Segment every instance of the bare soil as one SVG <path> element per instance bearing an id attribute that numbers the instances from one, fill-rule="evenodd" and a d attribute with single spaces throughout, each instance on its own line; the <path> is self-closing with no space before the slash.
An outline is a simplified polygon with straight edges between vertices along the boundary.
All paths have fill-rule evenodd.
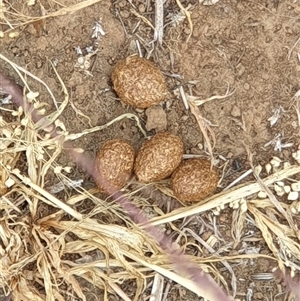
<path id="1" fill-rule="evenodd" d="M 74 13 L 30 24 L 21 28 L 20 36 L 15 39 L 1 38 L 0 52 L 47 83 L 57 99 L 63 100 L 63 94 L 49 61 L 56 62 L 57 70 L 68 90 L 74 107 L 68 106 L 61 119 L 70 132 L 76 133 L 93 126 L 101 125 L 126 112 L 137 114 L 150 135 L 165 129 L 179 135 L 183 140 L 187 154 L 208 155 L 204 151 L 204 139 L 193 115 L 185 108 L 181 99 L 173 93 L 180 84 L 184 87 L 185 92 L 203 99 L 225 94 L 228 88 L 235 93 L 226 98 L 211 100 L 200 107 L 201 115 L 211 122 L 216 139 L 214 154 L 221 161 L 220 156 L 230 161 L 222 184 L 223 188 L 249 168 L 245 146 L 249 147 L 254 156 L 255 163 L 265 165 L 274 155 L 285 161 L 291 160 L 291 153 L 300 142 L 297 114 L 291 100 L 300 87 L 300 64 L 299 59 L 300 43 L 296 43 L 300 34 L 299 2 L 290 0 L 282 1 L 271 0 L 253 1 L 221 0 L 215 5 L 205 6 L 194 0 L 184 0 L 180 3 L 185 7 L 189 5 L 194 29 L 188 42 L 191 30 L 186 19 L 175 26 L 168 24 L 164 30 L 164 39 L 162 47 L 153 42 L 153 30 L 132 11 L 137 12 L 154 24 L 154 1 L 118 1 L 103 1 Z M 137 51 L 136 40 L 140 42 L 142 55 L 155 62 L 166 76 L 171 95 L 167 102 L 150 111 L 136 110 L 121 103 L 114 92 L 110 77 L 117 61 Z M 237 279 L 237 293 L 236 300 L 286 300 L 285 288 L 274 280 L 266 281 L 254 281 L 252 275 L 258 273 L 271 273 L 274 266 L 265 259 L 232 262 L 233 269 Z M 134 121 L 126 119 L 102 131 L 90 134 L 75 142 L 95 155 L 102 142 L 111 138 L 123 138 L 130 141 L 137 150 L 144 140 Z M 258 230 L 250 224 L 244 227 L 244 237 L 254 230 L 254 235 L 232 248 L 231 225 L 231 212 L 227 210 L 216 220 L 221 236 L 228 248 L 225 253 L 240 253 L 243 248 L 265 254 L 271 253 Z M 75 50 L 79 46 L 86 55 L 85 48 L 90 46 L 99 51 L 91 57 L 91 66 L 87 72 L 77 66 L 79 55 Z M 201 300 L 173 282 L 166 300 Z M 74 166 L 75 170 L 70 176 L 74 179 L 83 178 L 85 187 L 93 187 L 91 179 L 76 168 L 66 155 L 59 158 L 60 164 Z M 181 12 L 176 2 L 167 0 L 165 4 L 165 23 L 172 21 Z M 40 15 L 40 4 L 29 7 L 15 1 L 14 6 L 25 14 Z M 184 227 L 191 227 L 195 232 L 204 236 L 209 229 L 201 230 L 201 220 L 196 216 Z M 95 21 L 100 21 L 106 34 L 97 41 L 92 37 Z M 294 143 L 293 147 L 274 150 L 275 144 L 269 144 L 278 134 L 281 138 L 281 144 Z M 56 110 L 44 88 L 33 83 L 44 96 L 49 112 Z M 41 1 L 45 10 L 51 12 L 61 7 L 54 1 Z M 280 106 L 284 110 L 273 127 L 268 120 Z M 231 275 L 220 265 L 223 274 L 231 290 Z M 18 80 L 10 68 L 3 63 L 2 70 Z M 253 292 L 252 299 L 246 296 L 250 288 Z M 49 180 L 49 186 L 59 180 L 53 178 Z M 70 5 L 76 2 L 65 0 L 64 5 Z M 146 300 L 148 290 L 140 300 Z M 118 300 L 117 296 L 111 296 L 112 300 Z M 192 247 L 188 252 L 196 252 Z M 160 205 L 166 210 L 167 205 Z"/>

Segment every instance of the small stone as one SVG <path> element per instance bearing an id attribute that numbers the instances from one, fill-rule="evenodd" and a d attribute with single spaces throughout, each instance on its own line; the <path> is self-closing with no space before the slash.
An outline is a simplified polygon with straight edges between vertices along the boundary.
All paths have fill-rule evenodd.
<path id="1" fill-rule="evenodd" d="M 191 29 L 187 27 L 184 29 L 184 33 L 188 35 L 191 33 Z"/>
<path id="2" fill-rule="evenodd" d="M 127 3 L 126 4 L 126 0 L 121 0 L 123 1 L 120 1 L 118 5 L 119 5 L 120 9 L 121 8 L 125 7 Z"/>
<path id="3" fill-rule="evenodd" d="M 204 241 L 207 241 L 213 234 L 213 232 L 209 230 L 205 232 L 203 232 L 203 234 L 201 236 Z"/>
<path id="4" fill-rule="evenodd" d="M 144 4 L 140 4 L 138 7 L 138 9 L 140 13 L 144 13 L 146 9 L 146 8 Z"/>
<path id="5" fill-rule="evenodd" d="M 39 69 L 43 66 L 43 61 L 41 60 L 37 60 L 35 64 L 36 68 Z"/>
<path id="6" fill-rule="evenodd" d="M 285 158 L 289 158 L 290 154 L 290 150 L 286 149 L 284 149 L 283 148 L 282 153 Z"/>
<path id="7" fill-rule="evenodd" d="M 240 117 L 241 116 L 241 112 L 240 108 L 235 105 L 234 105 L 232 109 L 231 114 L 233 117 Z"/>
<path id="8" fill-rule="evenodd" d="M 249 90 L 250 88 L 250 86 L 247 82 L 246 84 L 245 82 L 244 87 L 245 90 Z"/>
<path id="9" fill-rule="evenodd" d="M 131 132 L 135 134 L 138 133 L 138 128 L 136 126 L 132 126 L 131 128 Z"/>
<path id="10" fill-rule="evenodd" d="M 246 69 L 245 68 L 242 64 L 240 64 L 236 67 L 236 71 L 238 76 L 242 76 L 244 73 Z"/>
<path id="11" fill-rule="evenodd" d="M 156 132 L 165 131 L 167 128 L 167 121 L 166 114 L 161 106 L 152 106 L 147 109 L 146 109 L 145 113 L 147 117 L 147 122 L 145 128 L 146 126 L 147 131 L 153 130 L 153 128 Z"/>
<path id="12" fill-rule="evenodd" d="M 273 39 L 272 38 L 271 36 L 267 36 L 265 39 L 265 41 L 267 44 L 271 43 Z"/>
<path id="13" fill-rule="evenodd" d="M 220 39 L 216 38 L 215 37 L 212 41 L 214 45 L 220 45 L 222 42 Z"/>
<path id="14" fill-rule="evenodd" d="M 226 157 L 227 159 L 231 159 L 233 157 L 233 153 L 231 152 L 229 152 Z"/>
<path id="15" fill-rule="evenodd" d="M 121 17 L 125 19 L 129 18 L 130 14 L 131 13 L 127 10 L 121 10 L 120 13 Z"/>

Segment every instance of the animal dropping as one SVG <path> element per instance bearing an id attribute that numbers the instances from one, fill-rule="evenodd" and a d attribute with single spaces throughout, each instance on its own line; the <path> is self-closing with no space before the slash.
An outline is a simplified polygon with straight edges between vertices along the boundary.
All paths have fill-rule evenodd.
<path id="1" fill-rule="evenodd" d="M 183 143 L 179 137 L 169 132 L 161 132 L 152 137 L 151 139 L 144 142 L 142 146 L 137 155 L 134 168 L 134 171 L 138 180 L 144 183 L 150 183 L 156 181 L 162 180 L 171 175 L 180 163 L 182 159 L 184 149 L 183 147 Z"/>
<path id="2" fill-rule="evenodd" d="M 111 194 L 120 189 L 127 183 L 131 176 L 134 163 L 135 152 L 132 146 L 128 143 L 120 139 L 114 139 L 105 142 L 100 148 L 98 152 L 95 160 L 94 171 L 94 179 L 100 191 L 106 193 Z"/>
<path id="3" fill-rule="evenodd" d="M 189 159 L 182 162 L 172 175 L 171 180 L 171 189 L 173 190 L 174 194 L 179 200 L 189 202 L 195 202 L 205 198 L 211 194 L 216 190 L 219 179 L 218 173 L 215 168 L 211 168 L 211 162 L 205 159 L 201 159 L 193 158 L 194 159 Z"/>
<path id="4" fill-rule="evenodd" d="M 164 76 L 162 74 L 158 68 L 149 60 L 135 56 L 130 56 L 118 63 L 112 74 L 112 80 L 115 91 L 123 102 L 134 107 L 143 109 L 159 103 L 159 102 L 164 101 L 168 93 Z"/>

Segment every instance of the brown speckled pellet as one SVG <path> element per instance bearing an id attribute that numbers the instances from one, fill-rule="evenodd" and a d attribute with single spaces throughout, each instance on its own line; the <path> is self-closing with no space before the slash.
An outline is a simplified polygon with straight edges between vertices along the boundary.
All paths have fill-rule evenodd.
<path id="1" fill-rule="evenodd" d="M 218 182 L 219 178 L 218 174 L 215 168 L 211 168 L 211 164 L 209 160 L 203 159 L 198 159 L 194 158 L 183 161 L 174 172 L 172 175 L 170 184 L 175 196 L 181 201 L 192 202 L 196 202 L 201 200 L 213 193 L 217 187 Z"/>
<path id="2" fill-rule="evenodd" d="M 151 139 L 144 142 L 142 146 L 137 155 L 134 168 L 134 171 L 138 180 L 144 183 L 149 183 L 161 180 L 171 175 L 175 169 L 180 163 L 182 159 L 183 153 L 183 143 L 179 137 L 169 132 L 161 132 L 152 137 Z"/>
<path id="3" fill-rule="evenodd" d="M 112 189 L 114 190 L 118 190 L 122 188 L 130 178 L 133 168 L 134 162 L 135 152 L 132 146 L 126 142 L 122 140 L 118 139 L 114 139 L 105 142 L 100 148 L 97 154 L 95 161 L 95 173 L 94 175 L 95 181 L 100 191 L 107 193 Z"/>
<path id="4" fill-rule="evenodd" d="M 160 102 L 165 100 L 168 93 L 164 76 L 162 74 L 158 68 L 150 61 L 136 56 L 130 56 L 118 63 L 112 74 L 112 80 L 114 89 L 122 101 L 123 102 L 137 108 L 147 108 Z"/>

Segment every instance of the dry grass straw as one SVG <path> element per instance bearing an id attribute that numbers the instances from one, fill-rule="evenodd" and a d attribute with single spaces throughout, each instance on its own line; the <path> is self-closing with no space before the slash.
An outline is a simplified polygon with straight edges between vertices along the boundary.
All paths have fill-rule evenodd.
<path id="1" fill-rule="evenodd" d="M 224 99 L 234 94 L 235 91 L 230 91 L 229 86 L 229 84 L 226 92 L 225 95 L 218 95 L 205 99 L 200 99 L 197 97 L 189 95 L 185 96 L 183 92 L 184 97 L 186 97 L 187 106 L 189 106 L 193 115 L 194 115 L 201 131 L 203 135 L 204 140 L 206 143 L 207 148 L 209 155 L 210 155 L 212 164 L 213 164 L 214 159 L 213 150 L 215 146 L 216 140 L 215 135 L 207 120 L 201 115 L 199 107 L 205 103 L 210 101 Z"/>
<path id="2" fill-rule="evenodd" d="M 261 189 L 261 183 L 255 182 L 240 185 L 227 191 L 211 196 L 204 201 L 188 207 L 179 208 L 167 214 L 152 218 L 149 222 L 155 225 L 159 225 L 173 222 L 190 216 L 197 215 L 219 208 L 223 208 L 235 202 L 246 201 L 247 209 L 243 211 L 241 207 L 237 210 L 233 210 L 232 223 L 232 235 L 235 247 L 241 241 L 246 215 L 251 213 L 255 220 L 255 225 L 260 231 L 273 256 L 271 258 L 277 261 L 279 267 L 283 272 L 285 267 L 291 267 L 292 274 L 296 271 L 300 272 L 300 251 L 299 230 L 297 230 L 297 217 L 291 214 L 291 206 L 280 201 L 280 205 L 285 214 L 278 210 L 273 201 L 269 198 L 264 200 L 256 199 L 256 195 Z M 279 171 L 269 176 L 261 181 L 265 187 L 271 187 L 274 183 L 287 179 L 291 179 L 300 173 L 300 165 L 295 165 Z M 226 260 L 226 256 L 221 259 Z M 286 215 L 288 219 L 284 218 Z M 140 225 L 144 227 L 147 225 Z"/>
<path id="3" fill-rule="evenodd" d="M 33 1 L 27 1 L 27 4 L 22 5 L 23 11 L 19 11 L 12 4 L 10 5 L 0 2 L 0 18 L 0 24 L 5 24 L 10 28 L 4 32 L 12 31 L 17 29 L 22 26 L 27 25 L 31 23 L 41 21 L 49 18 L 62 16 L 67 14 L 71 14 L 77 11 L 97 3 L 102 1 L 100 0 L 87 0 L 68 6 L 64 6 L 56 11 L 49 13 L 46 12 L 44 7 L 39 0 L 36 4 L 40 6 L 41 16 L 37 17 L 32 16 L 25 13 L 24 11 L 30 12 L 31 11 L 29 3 Z M 51 1 L 54 3 L 59 3 L 55 1 Z M 62 6 L 62 4 L 59 5 Z"/>
<path id="4" fill-rule="evenodd" d="M 181 0 L 176 0 L 176 2 L 181 11 L 182 11 L 188 20 L 189 25 L 190 29 L 190 31 L 189 35 L 187 39 L 187 43 L 188 42 L 193 33 L 193 23 L 191 19 L 191 15 L 189 11 L 185 8 L 183 6 L 180 1 Z"/>
<path id="5" fill-rule="evenodd" d="M 127 215 L 117 205 L 98 198 L 93 195 L 96 191 L 76 190 L 74 195 L 63 201 L 46 191 L 45 184 L 51 174 L 55 174 L 60 180 L 69 180 L 65 174 L 68 170 L 66 166 L 59 166 L 56 161 L 61 152 L 60 137 L 52 138 L 43 130 L 59 128 L 62 137 L 73 140 L 94 131 L 104 129 L 110 124 L 124 118 L 134 118 L 133 114 L 121 116 L 108 124 L 100 127 L 85 130 L 78 134 L 69 135 L 58 118 L 69 102 L 69 96 L 62 80 L 56 72 L 65 94 L 65 99 L 55 112 L 41 118 L 38 125 L 33 123 L 30 114 L 24 113 L 22 109 L 12 112 L 8 122 L 1 118 L 0 142 L 1 147 L 0 158 L 1 184 L 4 188 L 10 182 L 10 188 L 2 192 L 0 207 L 1 214 L 0 225 L 0 235 L 2 243 L 0 247 L 1 260 L 0 283 L 6 294 L 13 293 L 13 300 L 65 300 L 66 294 L 64 287 L 72 287 L 69 298 L 73 299 L 79 297 L 86 301 L 83 280 L 104 291 L 104 300 L 108 300 L 108 293 L 116 293 L 124 300 L 131 300 L 122 289 L 121 284 L 127 281 L 135 281 L 135 295 L 132 300 L 138 300 L 145 288 L 147 277 L 151 277 L 157 272 L 168 278 L 181 284 L 200 295 L 202 291 L 190 280 L 171 271 L 169 260 L 153 238 L 147 236 L 144 231 L 128 219 Z M 26 99 L 42 112 L 43 108 L 36 92 L 31 91 L 30 84 L 23 75 L 24 69 L 4 58 L 16 71 L 24 82 Z M 85 215 L 75 209 L 77 204 L 88 199 L 95 203 L 94 209 Z M 217 270 L 205 265 L 198 264 L 218 277 Z M 27 166 L 18 160 L 22 153 L 25 154 Z M 28 72 L 24 72 L 32 80 L 37 80 Z M 100 213 L 103 220 L 96 219 Z M 78 260 L 71 260 L 75 254 Z M 192 257 L 195 263 L 198 257 Z"/>
<path id="6" fill-rule="evenodd" d="M 28 299 L 39 300 L 65 300 L 65 293 L 61 287 L 62 282 L 73 288 L 72 295 L 85 299 L 82 285 L 77 281 L 77 276 L 104 290 L 104 300 L 107 300 L 107 293 L 116 292 L 124 300 L 130 300 L 122 290 L 119 284 L 132 279 L 136 281 L 136 290 L 135 301 L 141 295 L 145 282 L 145 275 L 140 272 L 144 268 L 140 265 L 134 264 L 126 257 L 128 252 L 134 254 L 141 261 L 150 261 L 144 256 L 146 252 L 153 254 L 163 254 L 153 239 L 146 237 L 144 232 L 131 223 L 119 207 L 97 198 L 82 189 L 68 200 L 62 201 L 49 193 L 43 188 L 50 171 L 62 179 L 67 178 L 64 174 L 64 167 L 59 168 L 56 160 L 62 150 L 56 139 L 52 139 L 50 135 L 44 134 L 42 130 L 59 125 L 63 136 L 67 136 L 62 123 L 57 119 L 69 102 L 68 92 L 58 74 L 56 73 L 65 93 L 65 99 L 57 111 L 42 118 L 38 126 L 32 122 L 30 115 L 24 114 L 23 110 L 11 111 L 12 117 L 10 122 L 6 121 L 1 117 L 0 142 L 1 147 L 0 158 L 1 200 L 0 238 L 3 243 L 0 247 L 1 260 L 0 281 L 0 286 L 4 288 L 6 294 L 12 291 L 14 300 Z M 99 260 L 94 258 L 92 263 L 78 263 L 61 259 L 71 254 L 95 254 L 96 249 L 102 254 Z M 89 215 L 85 216 L 70 206 L 90 198 L 95 204 L 95 208 Z M 75 139 L 90 132 L 103 129 L 117 121 L 124 118 L 134 118 L 139 121 L 133 114 L 126 114 L 103 126 L 67 138 Z M 30 93 L 29 83 L 25 81 L 22 68 L 5 59 L 18 73 L 29 91 L 26 95 Z M 18 159 L 21 153 L 26 154 L 27 169 L 20 172 Z M 100 213 L 116 224 L 109 224 L 99 223 L 96 218 L 91 217 Z M 52 214 L 41 216 L 39 211 L 44 204 L 51 207 Z M 38 97 L 27 100 L 40 109 Z M 20 210 L 19 206 L 26 207 L 26 215 Z M 70 233 L 74 234 L 77 239 L 69 240 Z M 44 287 L 44 291 L 37 291 L 37 285 Z M 128 227 L 115 225 L 126 222 Z M 11 183 L 11 189 L 6 188 L 7 183 Z M 26 72 L 27 76 L 31 77 L 30 73 Z M 33 95 L 38 96 L 38 92 Z"/>
<path id="7" fill-rule="evenodd" d="M 172 272 L 166 254 L 160 249 L 152 238 L 147 236 L 142 229 L 130 221 L 118 206 L 107 202 L 94 196 L 96 190 L 86 191 L 79 189 L 75 194 L 65 201 L 60 200 L 46 191 L 44 185 L 50 171 L 57 170 L 56 159 L 62 151 L 54 139 L 44 138 L 40 129 L 33 124 L 29 116 L 25 116 L 22 110 L 12 112 L 13 120 L 8 122 L 1 118 L 0 154 L 2 187 L 9 180 L 13 185 L 1 199 L 0 237 L 3 243 L 0 247 L 1 260 L 0 283 L 6 293 L 12 292 L 14 300 L 30 299 L 35 300 L 66 300 L 65 292 L 61 284 L 72 286 L 71 299 L 79 297 L 86 301 L 85 291 L 80 278 L 103 291 L 105 301 L 110 293 L 118 294 L 123 300 L 131 300 L 121 288 L 121 284 L 127 281 L 135 281 L 135 296 L 132 300 L 137 300 L 145 288 L 146 279 L 153 276 L 156 271 L 165 277 L 179 283 L 195 293 L 200 293 L 195 284 L 181 275 Z M 299 270 L 300 246 L 294 231 L 281 220 L 281 216 L 270 200 L 256 200 L 254 196 L 262 188 L 259 183 L 248 183 L 206 199 L 204 203 L 198 203 L 190 207 L 184 207 L 154 218 L 150 221 L 156 225 L 174 222 L 192 215 L 203 213 L 242 199 L 247 199 L 247 212 L 234 212 L 232 235 L 236 245 L 241 239 L 246 213 L 251 213 L 255 218 L 255 224 L 260 230 L 273 255 L 259 255 L 219 256 L 217 250 L 209 247 L 210 256 L 189 256 L 190 260 L 205 271 L 210 273 L 227 288 L 227 283 L 214 264 L 221 262 L 233 273 L 230 264 L 230 260 L 264 257 L 277 261 L 279 266 L 283 271 L 285 265 L 291 267 L 295 270 Z M 277 181 L 293 177 L 300 172 L 300 166 L 292 166 L 276 173 L 261 181 L 268 187 Z M 86 215 L 76 210 L 76 204 L 88 199 L 94 202 L 95 208 Z M 96 130 L 106 129 L 107 125 L 91 129 L 87 129 L 76 135 L 66 134 L 69 139 L 76 139 Z M 18 168 L 18 157 L 25 152 L 28 168 L 21 173 Z M 55 124 L 58 116 L 57 112 L 63 113 L 60 109 L 47 117 L 47 126 Z M 38 209 L 46 205 L 51 208 L 51 213 L 41 216 Z M 173 225 L 170 227 L 180 235 L 193 235 L 189 230 L 187 234 Z M 64 108 L 68 102 L 68 96 L 62 81 L 57 73 L 65 93 Z M 61 179 L 68 179 L 62 170 L 56 174 Z M 100 213 L 104 218 L 100 221 L 94 216 Z M 20 210 L 21 206 L 29 209 L 25 214 Z M 232 287 L 236 286 L 234 274 L 232 274 Z M 281 205 L 285 211 L 289 211 L 289 205 Z M 77 255 L 79 260 L 71 260 L 71 255 Z M 142 199 L 138 198 L 138 203 L 143 204 Z M 38 104 L 38 99 L 32 100 Z M 127 194 L 132 196 L 134 191 Z M 12 65 L 20 71 L 18 66 Z M 44 291 L 37 288 L 44 287 Z"/>
<path id="8" fill-rule="evenodd" d="M 22 110 L 12 111 L 12 120 L 6 121 L 1 117 L 0 142 L 0 170 L 1 188 L 10 182 L 12 186 L 1 198 L 0 236 L 2 243 L 0 247 L 0 286 L 4 289 L 6 294 L 13 292 L 13 300 L 66 300 L 64 285 L 72 287 L 73 291 L 69 292 L 71 301 L 77 297 L 87 300 L 82 280 L 103 291 L 103 300 L 108 300 L 108 293 L 114 293 L 120 296 L 123 300 L 138 300 L 145 288 L 147 279 L 157 273 L 179 283 L 197 294 L 201 293 L 200 289 L 183 275 L 178 275 L 171 270 L 168 258 L 155 241 L 142 230 L 145 225 L 136 226 L 119 207 L 95 196 L 96 190 L 86 191 L 82 189 L 74 190 L 74 195 L 63 201 L 47 192 L 44 187 L 49 174 L 54 172 L 60 179 L 68 179 L 63 168 L 59 169 L 56 160 L 62 150 L 56 140 L 44 135 L 43 130 L 44 122 L 38 128 Z M 256 194 L 261 190 L 261 183 L 248 183 L 213 196 L 190 207 L 184 207 L 151 219 L 154 225 L 170 223 L 172 231 L 177 231 L 179 236 L 196 236 L 191 232 L 176 228 L 173 222 L 189 216 L 207 212 L 241 200 L 247 200 L 247 211 L 233 212 L 232 227 L 232 234 L 235 246 L 241 241 L 246 215 L 251 214 L 255 219 L 255 225 L 260 231 L 271 252 L 271 256 L 256 254 L 247 254 L 236 256 L 221 256 L 221 251 L 203 244 L 199 239 L 200 246 L 195 245 L 200 251 L 206 247 L 212 255 L 206 256 L 188 255 L 190 261 L 212 275 L 227 288 L 228 284 L 215 264 L 223 263 L 232 274 L 232 286 L 235 287 L 236 281 L 230 263 L 234 259 L 244 260 L 252 258 L 263 257 L 277 261 L 279 268 L 291 267 L 293 271 L 299 271 L 300 246 L 295 231 L 286 222 L 281 214 L 270 199 L 256 200 Z M 300 173 L 300 166 L 296 165 L 283 169 L 261 180 L 266 187 L 271 187 L 275 182 L 290 178 Z M 62 134 L 69 139 L 76 139 L 96 130 L 105 129 L 108 125 L 86 130 L 74 135 L 66 133 L 63 125 L 57 122 L 59 114 L 64 112 L 59 107 L 56 112 L 45 117 L 49 126 L 60 124 Z M 95 203 L 93 210 L 85 214 L 77 210 L 77 205 L 88 199 Z M 135 296 L 131 299 L 122 288 L 122 284 L 127 281 L 135 281 Z M 20 173 L 18 159 L 21 153 L 25 153 L 28 168 Z M 57 74 L 65 94 L 64 109 L 68 103 L 68 95 L 63 82 Z M 290 213 L 290 205 L 282 204 L 283 211 Z M 22 74 L 23 70 L 15 64 L 10 64 Z M 48 208 L 49 213 L 42 215 L 41 208 Z M 137 201 L 142 206 L 143 200 L 137 196 Z M 39 100 L 36 98 L 29 101 L 39 104 Z M 132 196 L 135 192 L 128 192 L 128 196 Z M 102 219 L 97 218 L 101 212 Z M 72 261 L 73 256 L 79 259 Z M 185 249 L 185 243 L 180 248 Z"/>

